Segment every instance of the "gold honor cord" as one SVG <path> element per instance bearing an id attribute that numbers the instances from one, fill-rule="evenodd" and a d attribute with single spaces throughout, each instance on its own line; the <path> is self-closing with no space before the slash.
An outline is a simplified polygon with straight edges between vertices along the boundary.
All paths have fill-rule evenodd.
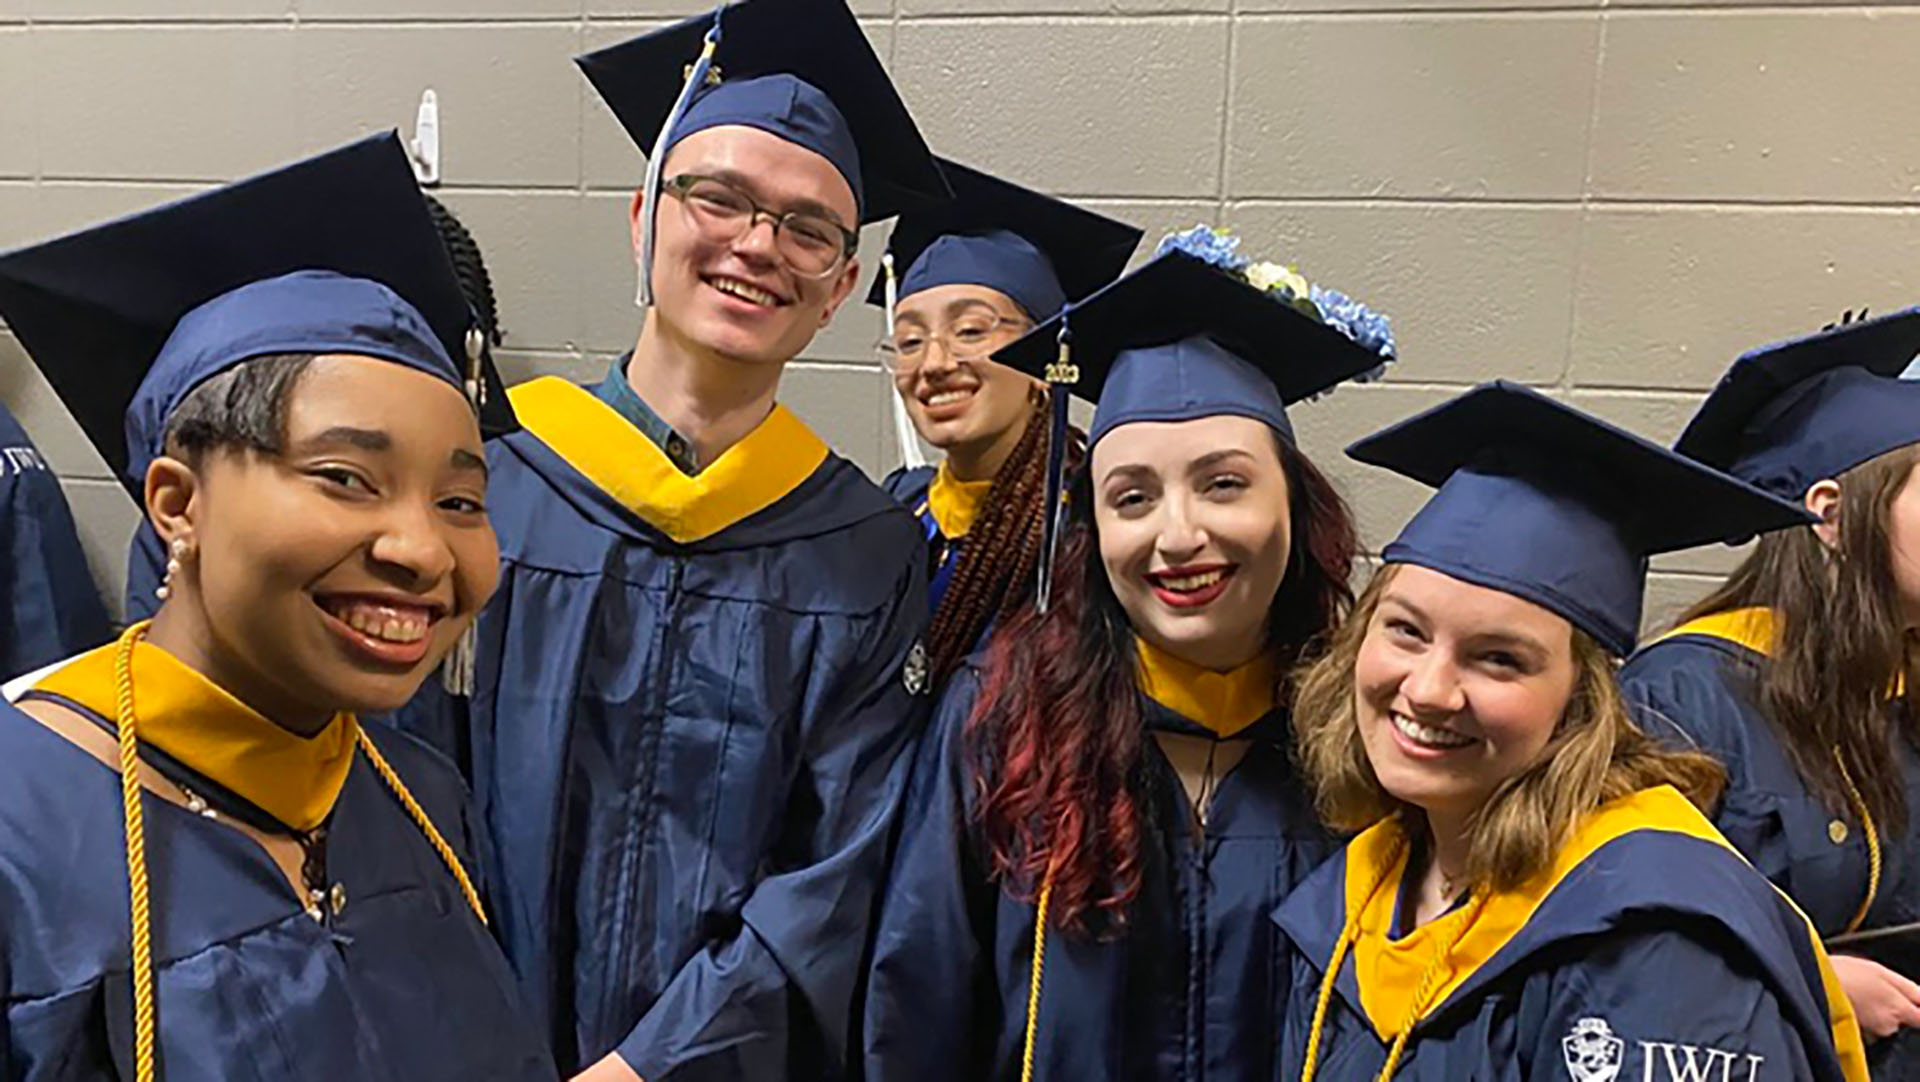
<path id="1" fill-rule="evenodd" d="M 144 620 L 129 627 L 116 644 L 115 673 L 117 702 L 116 717 L 129 879 L 131 926 L 131 975 L 135 1005 L 135 1082 L 154 1082 L 156 1075 L 157 1014 L 151 931 L 150 883 L 147 871 L 132 664 L 134 650 L 151 623 Z M 484 926 L 487 920 L 477 893 L 456 854 L 364 730 L 356 729 L 357 745 L 451 872 L 469 906 Z"/>
<path id="2" fill-rule="evenodd" d="M 115 660 L 117 730 L 131 911 L 131 975 L 135 1007 L 135 1082 L 152 1082 L 156 1076 L 155 1059 L 157 1025 L 151 935 L 150 893 L 145 854 L 144 824 L 135 718 L 132 659 L 135 646 L 144 635 L 148 622 L 137 623 L 128 629 L 117 642 Z"/>
<path id="3" fill-rule="evenodd" d="M 1312 1082 L 1316 1069 L 1325 1019 L 1338 974 L 1350 949 L 1359 936 L 1359 916 L 1384 884 L 1399 861 L 1402 845 L 1389 852 L 1358 910 L 1350 914 L 1337 941 L 1327 970 L 1320 985 L 1310 1026 L 1300 1082 Z M 1428 1000 L 1447 959 L 1473 925 L 1491 896 L 1483 894 L 1463 917 L 1453 935 L 1436 950 L 1435 956 L 1425 969 L 1406 1018 L 1394 1036 L 1385 1062 L 1376 1082 L 1388 1082 L 1400 1065 L 1412 1030 L 1428 1007 Z"/>
<path id="4" fill-rule="evenodd" d="M 1876 826 L 1862 795 L 1852 779 L 1837 746 L 1833 754 L 1852 804 L 1863 825 L 1869 857 L 1869 880 L 1866 894 L 1855 915 L 1846 927 L 1843 934 L 1849 934 L 1859 930 L 1876 898 L 1882 873 L 1882 854 Z"/>
<path id="5" fill-rule="evenodd" d="M 1050 867 L 1043 881 L 1039 898 L 1036 905 L 1036 922 L 1030 967 L 1030 984 L 1024 1036 L 1021 1082 L 1032 1082 L 1042 988 L 1047 920 L 1054 880 L 1054 870 Z"/>

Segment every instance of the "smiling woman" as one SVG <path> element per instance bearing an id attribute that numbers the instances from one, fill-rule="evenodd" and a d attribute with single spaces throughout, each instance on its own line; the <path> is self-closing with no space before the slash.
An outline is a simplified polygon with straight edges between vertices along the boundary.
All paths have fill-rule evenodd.
<path id="1" fill-rule="evenodd" d="M 1637 636 L 1646 559 L 1655 553 L 1786 526 L 1802 518 L 1794 506 L 1516 385 L 1492 383 L 1356 443 L 1348 453 L 1440 489 L 1385 550 L 1381 569 L 1326 653 L 1302 675 L 1293 708 L 1298 757 L 1328 826 L 1358 835 L 1276 909 L 1288 979 L 1279 1076 L 1291 1080 L 1423 1077 L 1544 1077 L 1677 1079 L 1676 1060 L 1747 1064 L 1749 1074 L 1837 1082 L 1868 1077 L 1855 1017 L 1807 920 L 1730 847 L 1704 818 L 1726 775 L 1702 753 L 1664 749 L 1631 722 L 1613 669 Z"/>
<path id="2" fill-rule="evenodd" d="M 1049 606 L 1022 606 L 996 629 L 985 652 L 957 670 L 921 752 L 881 920 L 866 1013 L 866 1076 L 873 1081 L 1012 1078 L 1026 1061 L 1046 1080 L 1145 1080 L 1165 1077 L 1170 1055 L 1211 1080 L 1272 1079 L 1278 1026 L 1274 933 L 1267 914 L 1336 844 L 1314 821 L 1287 750 L 1286 674 L 1344 612 L 1356 542 L 1350 512 L 1295 443 L 1286 405 L 1378 364 L 1379 356 L 1259 289 L 1182 255 L 1166 256 L 1070 308 L 1081 393 L 1097 398 L 1086 469 L 1075 472 Z M 1058 327 L 1044 325 L 1027 335 L 1057 357 Z"/>
<path id="3" fill-rule="evenodd" d="M 148 639 L 157 643 L 181 639 L 192 663 L 229 689 L 250 703 L 315 701 L 329 706 L 318 723 L 340 708 L 375 714 L 403 705 L 471 619 L 497 579 L 497 549 L 484 515 L 485 468 L 470 409 L 456 387 L 425 373 L 369 356 L 332 354 L 257 357 L 203 382 L 174 410 L 164 443 L 168 453 L 148 468 L 149 507 L 162 536 L 187 538 L 196 558 L 183 562 Z M 185 612 L 203 618 L 189 621 L 189 634 L 175 634 Z"/>
<path id="4" fill-rule="evenodd" d="M 405 704 L 459 638 L 495 587 L 498 554 L 485 509 L 486 471 L 475 404 L 462 392 L 481 383 L 479 336 L 396 140 L 386 136 L 134 217 L 0 257 L 0 312 L 140 502 L 168 557 L 153 621 L 136 623 L 115 643 L 22 679 L 0 710 L 0 1062 L 16 1077 L 120 1078 L 368 1077 L 553 1079 L 551 1058 L 518 1003 L 505 960 L 488 932 L 467 798 L 452 767 L 415 741 L 357 718 Z M 208 252 L 208 236 L 250 238 L 214 258 L 180 261 L 177 251 Z M 121 442 L 123 409 L 141 441 Z"/>
<path id="5" fill-rule="evenodd" d="M 1017 609 L 1032 595 L 1041 542 L 1047 466 L 1046 391 L 1034 377 L 991 360 L 992 352 L 1118 275 L 1142 235 L 1133 227 L 950 161 L 940 162 L 957 198 L 951 204 L 903 215 L 889 239 L 883 269 L 867 301 L 882 308 L 887 322 L 879 351 L 893 383 L 896 418 L 907 417 L 914 433 L 946 455 L 937 469 L 903 468 L 887 478 L 883 487 L 916 514 L 926 539 L 933 616 L 928 645 L 936 686 L 982 643 L 994 622 Z M 895 423 L 902 443 L 913 441 L 906 425 Z M 1062 454 L 1078 459 L 1079 440 Z"/>

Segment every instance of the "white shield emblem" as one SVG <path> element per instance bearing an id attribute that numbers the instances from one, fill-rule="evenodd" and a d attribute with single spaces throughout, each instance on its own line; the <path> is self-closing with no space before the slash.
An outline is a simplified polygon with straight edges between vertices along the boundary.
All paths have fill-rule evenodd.
<path id="1" fill-rule="evenodd" d="M 1565 1061 L 1573 1082 L 1614 1082 L 1623 1066 L 1624 1041 L 1614 1035 L 1608 1023 L 1600 1018 L 1589 1017 L 1578 1020 L 1562 1042 Z"/>

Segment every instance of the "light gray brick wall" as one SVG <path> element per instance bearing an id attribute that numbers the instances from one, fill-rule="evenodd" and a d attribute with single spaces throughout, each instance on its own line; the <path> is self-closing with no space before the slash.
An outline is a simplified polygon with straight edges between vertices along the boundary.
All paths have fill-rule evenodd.
<path id="1" fill-rule="evenodd" d="M 1818 326 L 1845 308 L 1891 309 L 1920 299 L 1920 128 L 1913 124 L 1920 7 L 1688 0 L 858 0 L 853 4 L 936 150 L 1136 221 L 1155 235 L 1202 220 L 1235 226 L 1255 252 L 1280 258 L 1393 314 L 1405 357 L 1386 385 L 1349 389 L 1296 411 L 1302 441 L 1356 502 L 1369 546 L 1381 545 L 1423 498 L 1419 487 L 1343 461 L 1342 443 L 1494 374 L 1527 381 L 1661 441 L 1675 436 L 1701 392 L 1740 348 Z M 642 161 L 568 58 L 707 5 L 701 0 L 0 0 L 0 246 L 36 240 L 389 127 L 408 127 L 421 89 L 441 96 L 446 200 L 485 246 L 501 299 L 509 381 L 543 373 L 595 378 L 637 330 L 625 207 Z M 877 473 L 892 463 L 884 382 L 870 360 L 877 316 L 852 304 L 787 376 L 782 395 L 840 450 Z M 11 339 L 0 330 L 0 391 L 64 476 L 102 582 L 118 583 L 135 511 Z M 1656 620 L 1698 593 L 1738 555 L 1703 549 L 1658 560 L 1650 607 Z M 870 274 L 883 232 L 870 229 L 862 249 Z"/>

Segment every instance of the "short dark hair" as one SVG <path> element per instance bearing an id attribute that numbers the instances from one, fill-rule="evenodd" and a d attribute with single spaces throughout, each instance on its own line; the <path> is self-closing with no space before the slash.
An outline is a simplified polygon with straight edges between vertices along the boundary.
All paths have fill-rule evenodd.
<path id="1" fill-rule="evenodd" d="M 264 355 L 249 359 L 204 381 L 183 399 L 167 422 L 164 443 L 167 453 L 195 465 L 206 453 L 216 450 L 242 450 L 277 456 L 283 451 L 288 404 L 294 388 L 315 357 L 310 353 Z"/>

